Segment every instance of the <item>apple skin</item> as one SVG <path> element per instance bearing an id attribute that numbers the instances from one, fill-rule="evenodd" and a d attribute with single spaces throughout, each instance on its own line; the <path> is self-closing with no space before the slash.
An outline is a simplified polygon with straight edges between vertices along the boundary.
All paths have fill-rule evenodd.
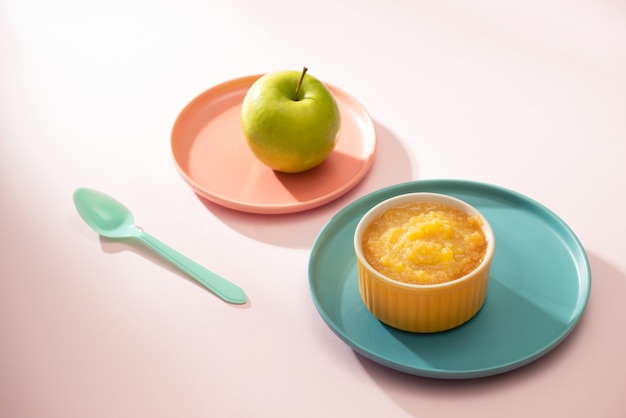
<path id="1" fill-rule="evenodd" d="M 296 98 L 297 85 L 302 72 L 287 70 L 266 74 L 253 83 L 244 98 L 241 111 L 241 126 L 249 147 L 258 160 L 275 171 L 290 173 L 296 173 L 308 170 L 322 163 L 332 152 L 338 140 L 341 122 L 340 113 L 337 103 L 329 89 L 320 81 L 309 74 L 305 74 Z"/>

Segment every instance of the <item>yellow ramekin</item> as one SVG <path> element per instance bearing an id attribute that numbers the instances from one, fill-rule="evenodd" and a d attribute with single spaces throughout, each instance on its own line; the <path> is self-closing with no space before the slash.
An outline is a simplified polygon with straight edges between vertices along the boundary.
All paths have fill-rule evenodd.
<path id="1" fill-rule="evenodd" d="M 423 192 L 399 195 L 381 202 L 369 210 L 358 223 L 354 237 L 354 244 L 357 262 L 359 289 L 362 300 L 370 312 L 383 323 L 398 329 L 412 332 L 429 333 L 442 331 L 454 328 L 470 320 L 483 306 L 487 293 L 490 267 L 495 249 L 495 239 L 492 229 L 485 217 L 475 208 L 462 200 L 443 194 Z M 478 216 L 482 219 L 482 228 L 487 241 L 487 247 L 485 257 L 479 266 L 469 274 L 446 283 L 421 285 L 405 283 L 389 278 L 375 270 L 365 259 L 362 248 L 362 238 L 364 230 L 374 219 L 388 209 L 420 201 L 439 202 Z"/>

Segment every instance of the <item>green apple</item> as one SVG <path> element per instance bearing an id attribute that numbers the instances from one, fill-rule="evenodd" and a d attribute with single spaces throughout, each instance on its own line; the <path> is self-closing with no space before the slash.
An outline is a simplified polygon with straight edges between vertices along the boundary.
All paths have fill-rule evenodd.
<path id="1" fill-rule="evenodd" d="M 256 80 L 247 92 L 242 103 L 241 116 L 241 126 L 249 147 L 258 160 L 275 171 L 290 173 L 298 173 L 312 168 L 322 163 L 332 152 L 338 140 L 341 121 L 338 105 L 330 90 L 319 80 L 308 74 L 305 66 L 302 72 L 288 70 L 274 72 L 263 76 Z"/>

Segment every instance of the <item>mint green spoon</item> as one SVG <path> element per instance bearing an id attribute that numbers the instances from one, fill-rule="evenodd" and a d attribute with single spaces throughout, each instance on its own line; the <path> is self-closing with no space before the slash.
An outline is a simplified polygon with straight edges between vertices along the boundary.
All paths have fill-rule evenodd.
<path id="1" fill-rule="evenodd" d="M 88 225 L 100 235 L 110 238 L 128 238 L 133 237 L 138 239 L 154 251 L 162 256 L 224 300 L 234 304 L 244 304 L 247 299 L 243 289 L 208 270 L 167 246 L 135 225 L 132 213 L 121 203 L 106 194 L 87 188 L 79 188 L 74 192 L 73 199 L 79 214 Z"/>

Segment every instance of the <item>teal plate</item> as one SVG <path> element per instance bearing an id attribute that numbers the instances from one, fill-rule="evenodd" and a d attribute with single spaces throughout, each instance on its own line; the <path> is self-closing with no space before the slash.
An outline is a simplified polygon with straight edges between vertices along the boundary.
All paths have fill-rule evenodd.
<path id="1" fill-rule="evenodd" d="M 323 229 L 313 245 L 309 262 L 309 281 L 313 300 L 324 321 L 342 340 L 360 354 L 380 364 L 403 372 L 426 377 L 450 379 L 476 378 L 503 373 L 525 365 L 541 357 L 560 343 L 577 324 L 587 304 L 591 285 L 590 267 L 583 247 L 573 232 L 558 216 L 542 205 L 518 193 L 488 184 L 454 180 L 426 180 L 400 184 L 376 191 L 352 203 L 335 215 Z M 487 299 L 478 314 L 466 324 L 449 331 L 432 334 L 409 333 L 395 329 L 381 323 L 366 309 L 359 295 L 356 263 L 353 247 L 353 235 L 359 219 L 374 205 L 393 196 L 412 192 L 434 192 L 450 195 L 464 200 L 482 212 L 493 228 L 497 243 L 491 270 Z"/>

